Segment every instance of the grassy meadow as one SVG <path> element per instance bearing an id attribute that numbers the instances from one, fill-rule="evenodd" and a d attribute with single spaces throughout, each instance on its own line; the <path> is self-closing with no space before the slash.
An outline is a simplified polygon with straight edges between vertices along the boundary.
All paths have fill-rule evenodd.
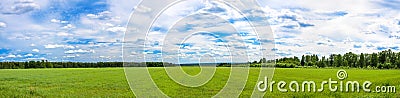
<path id="1" fill-rule="evenodd" d="M 120 97 L 136 97 L 131 91 L 127 82 L 123 68 L 69 68 L 67 69 L 8 69 L 0 70 L 0 97 Z M 171 97 L 211 97 L 218 93 L 224 86 L 229 77 L 230 72 L 230 68 L 224 67 L 219 67 L 211 80 L 203 86 L 197 87 L 188 87 L 180 85 L 169 78 L 163 68 L 149 68 L 149 71 L 158 87 L 167 95 Z M 273 78 L 276 82 L 283 81 L 287 82 L 294 81 L 303 82 L 301 81 L 311 80 L 315 81 L 318 89 L 321 81 L 326 81 L 330 78 L 337 81 L 336 72 L 340 69 L 327 69 L 285 68 L 287 69 L 277 68 Z M 348 76 L 347 80 L 357 81 L 361 82 L 368 80 L 372 82 L 371 90 L 375 90 L 375 86 L 389 86 L 387 85 L 396 86 L 397 90 L 400 88 L 400 70 L 378 70 L 356 69 L 346 69 Z M 326 86 L 324 92 L 280 92 L 277 90 L 275 84 L 273 92 L 267 91 L 265 97 L 400 97 L 400 91 L 396 91 L 396 93 L 367 93 L 362 91 L 358 92 L 330 92 Z M 250 97 L 258 78 L 259 68 L 251 68 L 249 74 L 246 86 L 240 96 L 241 97 Z M 200 67 L 183 67 L 186 73 L 193 75 L 200 73 Z"/>

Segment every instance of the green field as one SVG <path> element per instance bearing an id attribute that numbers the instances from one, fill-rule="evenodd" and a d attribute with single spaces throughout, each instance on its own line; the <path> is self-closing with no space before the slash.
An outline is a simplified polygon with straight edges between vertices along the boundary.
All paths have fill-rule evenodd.
<path id="1" fill-rule="evenodd" d="M 134 97 L 125 78 L 124 68 L 90 68 L 74 69 L 12 69 L 0 70 L 0 97 Z M 229 77 L 230 68 L 217 68 L 217 70 L 213 78 L 205 85 L 198 87 L 186 87 L 176 83 L 168 77 L 163 68 L 149 68 L 149 72 L 151 73 L 153 79 L 159 88 L 167 95 L 173 97 L 211 97 L 218 93 L 224 86 Z M 377 70 L 355 69 L 346 69 L 349 77 L 345 80 L 355 80 L 361 82 L 368 80 L 372 82 L 371 90 L 374 90 L 374 86 L 396 86 L 397 90 L 400 88 L 400 70 Z M 336 75 L 337 69 L 286 69 L 276 68 L 273 80 L 278 81 L 284 81 L 288 82 L 293 81 L 299 81 L 312 80 L 317 82 L 317 90 L 319 87 L 319 82 L 327 80 L 330 78 L 337 80 Z M 365 97 L 400 97 L 400 91 L 396 91 L 396 93 L 366 93 L 361 90 L 359 93 L 355 92 L 331 92 L 327 90 L 328 88 L 322 92 L 279 92 L 275 85 L 273 93 L 268 91 L 265 96 L 272 97 L 354 97 L 358 96 Z M 247 83 L 240 97 L 247 97 L 251 96 L 255 83 L 257 82 L 259 70 L 258 68 L 251 68 Z M 200 72 L 199 67 L 184 67 L 185 72 L 189 74 L 194 75 Z"/>

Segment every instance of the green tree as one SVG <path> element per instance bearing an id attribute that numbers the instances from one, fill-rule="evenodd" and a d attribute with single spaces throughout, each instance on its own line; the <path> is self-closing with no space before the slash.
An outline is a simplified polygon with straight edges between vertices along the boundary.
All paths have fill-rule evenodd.
<path id="1" fill-rule="evenodd" d="M 342 66 L 343 62 L 343 60 L 341 54 L 337 54 L 339 55 L 335 55 L 334 60 L 334 65 L 335 67 L 339 67 Z"/>
<path id="2" fill-rule="evenodd" d="M 302 55 L 300 63 L 302 67 L 303 66 L 305 65 L 305 57 L 306 56 Z"/>
<path id="3" fill-rule="evenodd" d="M 377 53 L 373 53 L 371 56 L 371 66 L 373 67 L 377 67 L 379 60 Z"/>
<path id="4" fill-rule="evenodd" d="M 325 58 L 325 57 L 324 55 L 320 61 L 319 60 L 317 66 L 320 67 L 326 67 Z"/>
<path id="5" fill-rule="evenodd" d="M 334 60 L 334 54 L 331 54 L 329 57 L 329 66 L 332 67 L 333 67 L 333 66 L 334 62 L 333 64 Z"/>
<path id="6" fill-rule="evenodd" d="M 358 67 L 364 68 L 365 66 L 365 57 L 363 53 L 361 53 L 360 56 L 360 58 L 358 62 Z"/>

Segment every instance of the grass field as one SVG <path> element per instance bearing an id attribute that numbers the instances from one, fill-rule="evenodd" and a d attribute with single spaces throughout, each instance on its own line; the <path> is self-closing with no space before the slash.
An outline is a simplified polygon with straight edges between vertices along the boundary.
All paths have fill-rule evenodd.
<path id="1" fill-rule="evenodd" d="M 131 91 L 125 77 L 124 68 L 88 68 L 86 69 L 30 69 L 0 70 L 0 97 L 135 97 Z M 168 77 L 163 68 L 150 68 L 149 72 L 151 73 L 153 79 L 159 88 L 167 95 L 173 97 L 211 97 L 218 93 L 224 86 L 229 77 L 230 68 L 218 68 L 213 78 L 205 85 L 198 87 L 186 87 L 176 83 Z M 397 90 L 400 88 L 400 70 L 376 70 L 354 69 L 346 69 L 348 76 L 347 80 L 355 80 L 361 82 L 368 80 L 372 82 L 371 90 L 373 90 L 376 85 L 389 86 L 387 85 L 396 86 Z M 327 80 L 330 78 L 337 80 L 336 75 L 337 69 L 283 69 L 277 68 L 275 72 L 273 80 L 277 81 L 284 81 L 288 82 L 293 81 L 299 81 L 312 80 L 317 82 L 317 88 L 319 88 L 319 82 Z M 356 92 L 333 92 L 327 91 L 328 87 L 325 88 L 326 90 L 322 92 L 288 92 L 284 93 L 277 90 L 275 85 L 274 92 L 267 92 L 265 96 L 272 97 L 360 97 L 400 97 L 399 90 L 394 93 L 367 93 L 362 91 L 358 93 Z M 251 96 L 255 83 L 257 82 L 259 69 L 257 68 L 251 68 L 247 83 L 240 97 L 247 97 Z M 194 75 L 200 72 L 199 67 L 184 67 L 185 72 L 189 74 Z"/>

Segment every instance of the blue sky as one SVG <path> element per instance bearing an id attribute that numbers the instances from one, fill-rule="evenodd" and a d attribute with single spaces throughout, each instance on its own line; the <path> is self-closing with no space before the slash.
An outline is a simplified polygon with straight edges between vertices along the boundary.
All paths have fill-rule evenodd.
<path id="1" fill-rule="evenodd" d="M 275 52 L 275 57 L 300 56 L 304 54 L 317 54 L 322 56 L 334 53 L 343 53 L 351 51 L 357 53 L 367 53 L 380 51 L 386 49 L 399 50 L 400 42 L 400 2 L 392 0 L 334 0 L 304 0 L 300 1 L 292 0 L 257 0 L 265 13 L 265 17 L 250 17 L 261 22 L 268 23 L 273 34 L 274 40 L 256 40 L 257 35 L 248 30 L 246 20 L 230 8 L 226 6 L 211 3 L 208 5 L 196 0 L 188 3 L 174 5 L 157 19 L 149 34 L 145 50 L 141 49 L 135 50 L 131 54 L 148 54 L 151 60 L 157 61 L 161 58 L 173 58 L 176 51 L 168 47 L 179 47 L 179 57 L 185 62 L 195 62 L 204 55 L 223 58 L 235 54 L 228 50 L 245 50 L 247 54 L 257 54 L 257 50 L 264 49 Z M 140 1 L 136 0 L 8 0 L 0 2 L 0 61 L 21 61 L 46 59 L 52 61 L 79 61 L 83 62 L 106 61 L 122 61 L 122 43 L 127 24 L 131 14 L 135 9 Z M 165 36 L 175 36 L 179 35 L 188 36 L 184 33 L 199 29 L 209 31 L 195 33 L 192 38 L 188 38 L 185 42 L 179 40 L 164 41 Z M 223 19 L 212 18 L 206 19 L 199 16 L 189 16 L 193 13 L 213 13 Z M 274 48 L 262 48 L 256 47 L 262 43 L 270 43 L 275 42 Z M 234 36 L 241 36 L 244 44 L 238 45 L 228 43 L 237 40 Z M 241 51 L 236 54 L 243 54 L 245 51 Z M 212 23 L 204 23 L 207 19 Z M 259 58 L 250 58 L 254 60 Z"/>

